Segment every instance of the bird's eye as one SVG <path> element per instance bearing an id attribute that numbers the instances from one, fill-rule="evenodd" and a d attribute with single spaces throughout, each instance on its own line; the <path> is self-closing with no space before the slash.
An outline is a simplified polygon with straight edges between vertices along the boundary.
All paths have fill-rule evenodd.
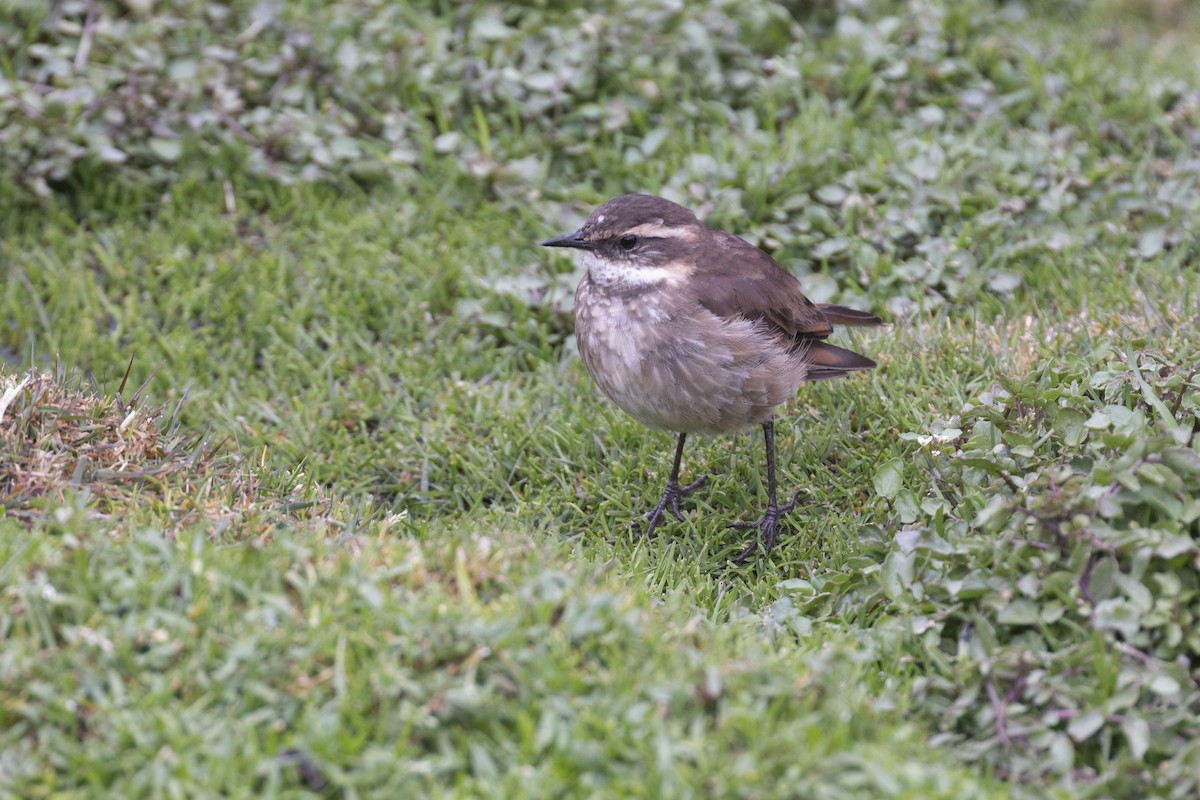
<path id="1" fill-rule="evenodd" d="M 637 245 L 638 239 L 635 235 L 626 235 L 619 240 L 619 244 L 622 249 L 626 251 L 630 251 Z"/>

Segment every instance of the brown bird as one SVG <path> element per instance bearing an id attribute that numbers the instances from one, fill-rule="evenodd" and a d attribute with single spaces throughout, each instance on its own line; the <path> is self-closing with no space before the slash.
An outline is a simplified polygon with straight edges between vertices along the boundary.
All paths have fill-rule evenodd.
<path id="1" fill-rule="evenodd" d="M 705 227 L 691 211 L 664 198 L 629 193 L 612 199 L 597 208 L 578 231 L 540 243 L 544 246 L 578 248 L 587 271 L 577 289 L 575 306 L 576 338 L 585 367 L 605 394 L 626 413 L 649 427 L 679 433 L 673 465 L 662 500 L 645 515 L 652 535 L 667 509 L 680 521 L 679 501 L 707 482 L 708 475 L 681 487 L 678 476 L 686 438 L 689 433 L 724 434 L 755 424 L 762 426 L 766 447 L 768 498 L 765 514 L 755 523 L 737 523 L 737 527 L 757 527 L 758 537 L 735 559 L 739 564 L 756 551 L 760 540 L 768 554 L 775 542 L 778 520 L 795 507 L 799 490 L 784 505 L 777 504 L 773 419 L 774 409 L 793 395 L 803 382 L 836 378 L 876 366 L 871 359 L 825 342 L 835 325 L 878 326 L 883 321 L 872 314 L 840 306 L 812 303 L 802 292 L 798 280 L 765 253 L 737 236 Z"/>

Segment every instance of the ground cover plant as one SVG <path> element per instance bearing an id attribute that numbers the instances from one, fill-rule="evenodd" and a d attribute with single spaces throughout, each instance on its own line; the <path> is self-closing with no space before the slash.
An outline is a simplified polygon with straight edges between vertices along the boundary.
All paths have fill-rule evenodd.
<path id="1" fill-rule="evenodd" d="M 0 505 L 0 791 L 9 796 L 418 796 L 1191 797 L 1199 791 L 1200 351 L 1196 221 L 1200 216 L 1200 28 L 1183 4 L 928 2 L 387 3 L 16 2 L 0 9 L 0 305 Z M 746 442 L 704 438 L 689 446 L 689 466 L 717 475 L 680 521 L 648 541 L 631 524 L 657 497 L 672 445 L 603 403 L 572 351 L 570 305 L 577 272 L 535 242 L 574 227 L 603 198 L 635 189 L 668 195 L 772 252 L 818 301 L 848 303 L 891 318 L 892 328 L 854 341 L 881 364 L 869 377 L 803 388 L 776 425 L 783 485 L 805 490 L 770 559 L 730 566 L 765 490 Z"/>

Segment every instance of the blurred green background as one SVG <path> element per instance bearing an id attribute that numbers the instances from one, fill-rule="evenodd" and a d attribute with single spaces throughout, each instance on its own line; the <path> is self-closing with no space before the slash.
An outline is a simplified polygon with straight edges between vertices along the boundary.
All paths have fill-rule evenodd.
<path id="1" fill-rule="evenodd" d="M 0 348 L 12 377 L 33 366 L 112 396 L 133 359 L 128 385 L 231 452 L 263 487 L 253 507 L 196 517 L 154 485 L 100 515 L 83 480 L 41 497 L 7 490 L 4 544 L 1 676 L 2 788 L 18 796 L 271 794 L 725 796 L 890 796 L 1189 796 L 1197 790 L 1198 457 L 1197 216 L 1200 205 L 1199 13 L 1185 2 L 736 2 L 476 3 L 9 0 L 0 7 Z M 646 541 L 632 524 L 657 497 L 669 466 L 670 436 L 646 431 L 601 400 L 573 352 L 571 302 L 579 271 L 535 242 L 575 229 L 594 205 L 627 190 L 663 194 L 769 251 L 820 302 L 844 302 L 888 317 L 891 329 L 854 338 L 881 365 L 868 377 L 806 388 L 781 413 L 781 481 L 806 493 L 771 559 L 736 570 L 725 563 L 746 541 L 729 523 L 755 517 L 765 494 L 755 436 L 691 443 L 684 473 L 717 473 L 682 521 Z M 279 753 L 308 752 L 325 782 L 309 780 Z M 10 434 L 12 463 L 32 454 Z M 116 642 L 96 664 L 95 641 Z"/>

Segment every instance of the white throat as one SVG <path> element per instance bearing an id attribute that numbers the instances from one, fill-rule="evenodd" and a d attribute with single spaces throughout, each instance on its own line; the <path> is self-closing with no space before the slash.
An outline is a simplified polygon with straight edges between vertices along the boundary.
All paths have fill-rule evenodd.
<path id="1" fill-rule="evenodd" d="M 656 285 L 671 281 L 678 276 L 674 271 L 661 267 L 636 267 L 614 263 L 599 257 L 593 252 L 586 251 L 582 252 L 582 262 L 593 282 L 604 287 L 642 287 Z"/>

